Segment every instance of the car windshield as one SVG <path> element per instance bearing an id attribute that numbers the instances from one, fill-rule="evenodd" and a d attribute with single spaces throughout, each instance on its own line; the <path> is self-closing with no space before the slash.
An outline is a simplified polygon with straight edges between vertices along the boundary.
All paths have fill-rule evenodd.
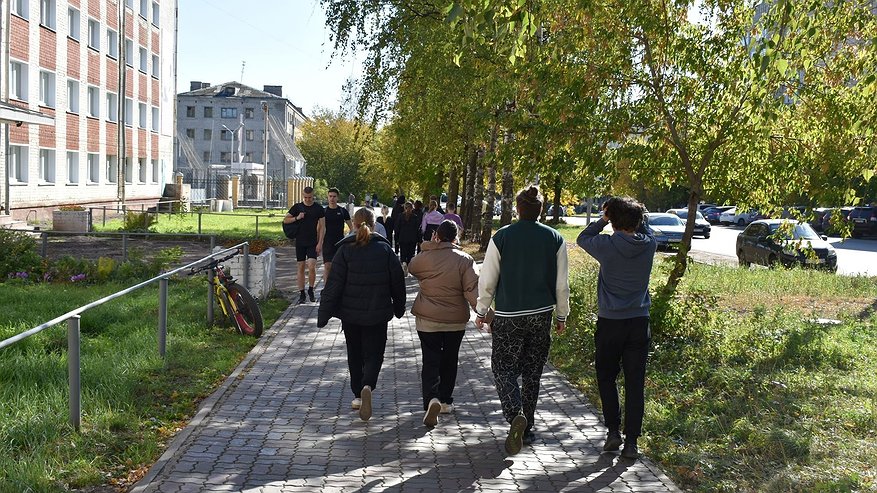
<path id="1" fill-rule="evenodd" d="M 648 224 L 652 226 L 678 226 L 682 225 L 681 220 L 677 217 L 668 215 L 668 216 L 649 217 Z"/>
<path id="2" fill-rule="evenodd" d="M 819 235 L 816 233 L 808 223 L 797 223 L 799 224 L 794 224 L 793 229 L 787 230 L 784 229 L 782 236 L 786 239 L 793 239 L 816 240 L 820 239 Z M 779 230 L 781 226 L 781 222 L 776 224 L 771 224 L 770 229 L 772 234 Z M 789 231 L 792 231 L 792 238 L 789 237 Z"/>
<path id="3" fill-rule="evenodd" d="M 688 211 L 683 209 L 678 210 L 674 212 L 679 218 L 683 219 L 687 219 L 688 215 Z M 703 220 L 704 218 L 703 214 L 699 211 L 697 212 L 696 213 L 696 219 Z"/>

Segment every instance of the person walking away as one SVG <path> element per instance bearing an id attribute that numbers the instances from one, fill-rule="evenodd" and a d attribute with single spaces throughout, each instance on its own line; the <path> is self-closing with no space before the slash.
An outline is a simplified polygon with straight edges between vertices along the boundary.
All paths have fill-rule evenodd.
<path id="1" fill-rule="evenodd" d="M 404 213 L 400 216 L 397 226 L 397 239 L 400 245 L 400 258 L 405 276 L 408 276 L 408 266 L 415 254 L 415 250 L 419 237 L 419 228 L 420 222 L 414 211 L 412 204 L 409 202 L 405 204 Z"/>
<path id="2" fill-rule="evenodd" d="M 423 217 L 425 213 L 423 203 L 419 200 L 415 200 L 414 205 L 414 212 L 417 217 L 417 221 L 418 227 L 422 222 Z M 416 253 L 419 254 L 422 240 L 422 238 L 419 234 L 416 245 Z"/>
<path id="3" fill-rule="evenodd" d="M 443 215 L 437 211 L 438 203 L 434 200 L 429 203 L 429 211 L 423 215 L 421 220 L 420 229 L 422 236 L 422 241 L 427 242 L 431 240 L 433 234 L 443 220 Z"/>
<path id="4" fill-rule="evenodd" d="M 337 250 L 336 244 L 345 236 L 344 227 L 347 224 L 348 231 L 352 232 L 353 227 L 349 213 L 346 209 L 338 205 L 338 200 L 339 192 L 337 188 L 333 187 L 328 189 L 327 196 L 329 204 L 324 211 L 324 216 L 325 226 L 323 234 L 323 252 L 322 252 L 324 267 L 323 277 L 324 283 L 328 280 L 331 270 L 333 258 Z"/>
<path id="5" fill-rule="evenodd" d="M 644 392 L 646 365 L 651 336 L 649 312 L 651 303 L 648 286 L 657 244 L 652 232 L 643 220 L 644 206 L 630 197 L 613 197 L 606 202 L 602 217 L 584 229 L 577 238 L 577 244 L 600 263 L 597 287 L 598 313 L 595 341 L 595 365 L 604 419 L 608 432 L 603 451 L 617 451 L 622 444 L 620 429 L 622 415 L 616 381 L 619 373 L 623 368 L 625 393 L 624 412 L 624 448 L 621 455 L 632 460 L 639 457 L 637 441 L 642 432 L 645 399 Z M 614 231 L 611 235 L 599 234 L 607 224 L 611 224 Z"/>
<path id="6" fill-rule="evenodd" d="M 409 272 L 419 281 L 420 289 L 411 311 L 415 316 L 416 327 L 422 350 L 422 391 L 425 416 L 422 423 L 432 428 L 438 424 L 438 414 L 451 412 L 457 371 L 459 350 L 470 316 L 470 308 L 475 309 L 477 299 L 478 277 L 475 271 L 473 258 L 456 245 L 458 234 L 457 225 L 451 221 L 443 221 L 437 228 L 429 242 L 424 242 L 422 253 L 410 261 Z"/>
<path id="7" fill-rule="evenodd" d="M 387 238 L 387 233 L 385 228 L 382 222 L 376 220 L 373 232 L 379 234 L 385 238 Z M 365 207 L 372 211 L 374 216 L 374 208 L 370 205 Z"/>
<path id="8" fill-rule="evenodd" d="M 311 302 L 316 301 L 314 292 L 317 258 L 321 252 L 323 244 L 323 237 L 325 226 L 323 207 L 314 203 L 314 189 L 306 186 L 303 190 L 303 201 L 292 206 L 284 218 L 283 223 L 299 223 L 299 229 L 295 240 L 297 267 L 297 286 L 300 292 L 298 303 L 305 303 L 305 268 L 307 263 L 308 277 L 308 296 Z"/>
<path id="9" fill-rule="evenodd" d="M 536 221 L 544 203 L 538 187 L 532 186 L 517 193 L 516 202 L 519 221 L 498 230 L 489 243 L 480 274 L 475 324 L 481 330 L 490 305 L 495 302 L 496 315 L 490 328 L 493 334 L 491 363 L 496 386 L 502 406 L 502 414 L 511 425 L 505 443 L 505 451 L 511 455 L 518 453 L 524 444 L 530 445 L 535 441 L 534 420 L 543 367 L 547 360 L 551 339 L 552 311 L 556 319 L 557 332 L 563 331 L 569 311 L 569 291 L 567 251 L 565 242 L 557 231 Z"/>
<path id="10" fill-rule="evenodd" d="M 386 232 L 385 236 L 390 244 L 393 245 L 393 220 L 392 216 L 389 216 L 389 208 L 385 205 L 381 207 L 381 216 L 378 216 L 376 220 L 376 226 L 379 224 L 383 226 Z"/>
<path id="11" fill-rule="evenodd" d="M 440 214 L 444 215 L 445 214 L 445 210 L 443 210 L 439 201 L 436 195 L 431 195 L 430 198 L 430 202 L 435 201 L 437 205 L 437 210 Z"/>
<path id="12" fill-rule="evenodd" d="M 462 238 L 464 233 L 463 228 L 462 220 L 460 216 L 456 212 L 456 204 L 449 202 L 446 205 L 447 212 L 443 215 L 443 220 L 451 220 L 457 225 L 459 237 Z"/>
<path id="13" fill-rule="evenodd" d="M 385 238 L 372 232 L 375 222 L 373 211 L 362 207 L 354 213 L 353 221 L 355 233 L 344 237 L 338 246 L 330 276 L 321 295 L 317 324 L 320 328 L 325 327 L 332 317 L 340 319 L 347 347 L 350 386 L 354 396 L 351 408 L 358 409 L 360 418 L 366 422 L 372 415 L 372 393 L 375 389 L 383 361 L 387 338 L 388 322 L 395 315 L 398 319 L 404 315 L 406 297 L 404 280 L 400 263 Z"/>
<path id="14" fill-rule="evenodd" d="M 398 233 L 401 216 L 404 214 L 406 201 L 404 195 L 401 194 L 397 196 L 393 205 L 392 216 L 394 233 L 394 250 L 397 255 L 400 253 L 400 246 L 398 238 Z"/>

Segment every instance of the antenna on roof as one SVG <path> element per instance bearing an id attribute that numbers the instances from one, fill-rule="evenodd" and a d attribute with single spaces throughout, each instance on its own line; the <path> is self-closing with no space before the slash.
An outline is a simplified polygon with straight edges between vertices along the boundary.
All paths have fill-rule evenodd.
<path id="1" fill-rule="evenodd" d="M 245 59 L 242 63 L 241 74 L 239 82 L 242 84 L 243 80 L 244 71 L 246 63 Z"/>

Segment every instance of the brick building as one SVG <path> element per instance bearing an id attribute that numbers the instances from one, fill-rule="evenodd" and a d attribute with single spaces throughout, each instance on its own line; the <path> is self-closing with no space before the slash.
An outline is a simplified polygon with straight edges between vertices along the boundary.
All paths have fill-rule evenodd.
<path id="1" fill-rule="evenodd" d="M 4 0 L 0 38 L 3 42 L 0 76 L 0 91 L 8 105 L 54 118 L 54 125 L 4 124 L 0 149 L 0 204 L 15 217 L 22 218 L 35 209 L 41 219 L 51 215 L 51 210 L 63 205 L 118 205 L 122 200 L 129 206 L 154 203 L 161 197 L 164 185 L 172 180 L 176 43 L 175 26 L 177 0 Z"/>

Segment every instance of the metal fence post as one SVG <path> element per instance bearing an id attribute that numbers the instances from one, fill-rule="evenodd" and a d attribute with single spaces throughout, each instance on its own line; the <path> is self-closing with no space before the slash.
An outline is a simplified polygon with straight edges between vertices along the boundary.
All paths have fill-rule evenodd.
<path id="1" fill-rule="evenodd" d="M 102 225 L 105 226 L 106 226 L 106 206 L 102 206 L 103 215 L 102 216 Z"/>
<path id="2" fill-rule="evenodd" d="M 167 302 L 168 292 L 168 278 L 162 278 L 159 282 L 159 314 L 158 337 L 159 354 L 164 359 L 166 352 L 167 328 L 167 310 L 168 306 Z"/>
<path id="3" fill-rule="evenodd" d="M 41 232 L 41 255 L 42 259 L 47 257 L 48 242 L 48 237 L 47 233 L 43 232 L 42 234 Z"/>
<path id="4" fill-rule="evenodd" d="M 123 262 L 127 262 L 128 258 L 128 239 L 127 234 L 123 234 L 122 237 L 123 258 Z"/>
<path id="5" fill-rule="evenodd" d="M 259 235 L 259 217 L 257 214 L 255 217 L 255 235 L 258 239 Z"/>
<path id="6" fill-rule="evenodd" d="M 68 319 L 68 368 L 69 390 L 69 421 L 71 425 L 77 432 L 80 430 L 81 418 L 81 397 L 80 374 L 80 316 L 76 315 Z"/>
<path id="7" fill-rule="evenodd" d="M 250 290 L 249 281 L 249 246 L 246 242 L 242 248 L 242 256 L 243 254 L 242 263 L 242 283 L 245 289 Z"/>
<path id="8" fill-rule="evenodd" d="M 198 215 L 198 234 L 201 234 L 202 232 L 202 214 L 199 210 Z"/>
<path id="9" fill-rule="evenodd" d="M 214 273 L 213 269 L 208 269 L 208 285 L 207 318 L 208 324 L 213 324 L 214 322 Z"/>

